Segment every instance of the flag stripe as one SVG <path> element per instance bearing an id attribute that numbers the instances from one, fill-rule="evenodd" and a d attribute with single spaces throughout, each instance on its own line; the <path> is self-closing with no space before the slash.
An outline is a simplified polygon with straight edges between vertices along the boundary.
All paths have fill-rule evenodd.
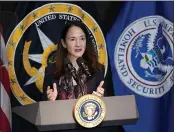
<path id="1" fill-rule="evenodd" d="M 1 33 L 0 31 L 0 45 L 1 43 L 0 50 L 0 57 L 2 62 L 7 69 L 7 65 L 5 65 L 8 61 L 7 62 L 6 52 L 5 48 L 6 50 L 5 45 L 5 43 Z"/>
<path id="2" fill-rule="evenodd" d="M 11 114 L 8 113 L 11 113 L 11 106 L 10 99 L 6 91 L 5 90 L 5 89 L 2 83 L 0 81 L 0 89 L 1 87 L 0 91 L 1 99 L 0 105 L 2 110 L 5 114 L 7 118 L 9 121 L 10 123 L 11 121 Z"/>
<path id="3" fill-rule="evenodd" d="M 0 81 L 3 85 L 5 89 L 5 90 L 7 93 L 10 98 L 10 96 L 11 91 L 9 81 L 8 72 L 6 68 L 0 58 Z"/>
<path id="4" fill-rule="evenodd" d="M 1 29 L 0 36 L 0 131 L 3 132 L 11 132 L 12 128 L 11 121 L 11 111 L 10 94 L 11 92 L 9 78 L 7 68 L 7 61 L 6 54 L 5 43 L 3 38 L 1 34 L 2 32 L 2 28 L 0 25 L 0 31 Z"/>
<path id="5" fill-rule="evenodd" d="M 4 40 L 2 36 L 2 27 L 0 24 L 0 68 L 4 66 L 5 66 L 7 70 L 7 64 L 8 60 L 7 62 L 6 51 L 5 44 Z"/>
<path id="6" fill-rule="evenodd" d="M 10 132 L 11 131 L 9 122 L 6 116 L 0 107 L 0 123 L 1 121 L 0 126 L 0 131 L 3 132 Z"/>

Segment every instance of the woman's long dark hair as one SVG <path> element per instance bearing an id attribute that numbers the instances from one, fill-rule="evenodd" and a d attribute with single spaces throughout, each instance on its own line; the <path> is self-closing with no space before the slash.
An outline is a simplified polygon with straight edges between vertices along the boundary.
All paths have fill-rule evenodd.
<path id="1" fill-rule="evenodd" d="M 97 71 L 101 71 L 103 67 L 102 66 L 98 61 L 98 55 L 95 50 L 95 48 L 92 43 L 90 37 L 89 39 L 89 34 L 86 26 L 81 22 L 73 21 L 75 22 L 67 22 L 61 33 L 60 41 L 57 48 L 56 59 L 56 68 L 55 77 L 58 78 L 65 73 L 64 64 L 64 60 L 67 56 L 68 51 L 66 50 L 68 49 L 64 48 L 61 42 L 61 38 L 62 39 L 65 41 L 67 33 L 70 28 L 74 26 L 81 28 L 84 33 L 85 33 L 86 41 L 86 48 L 84 53 L 82 57 L 86 62 L 88 66 L 90 71 L 92 74 L 96 72 Z"/>

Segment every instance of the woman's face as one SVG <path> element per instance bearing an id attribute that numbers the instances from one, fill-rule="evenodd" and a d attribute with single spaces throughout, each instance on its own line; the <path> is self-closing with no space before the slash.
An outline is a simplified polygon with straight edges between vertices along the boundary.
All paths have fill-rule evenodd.
<path id="1" fill-rule="evenodd" d="M 71 26 L 73 27 L 70 27 L 66 35 L 65 41 L 62 40 L 63 47 L 67 48 L 68 52 L 68 56 L 72 58 L 72 57 L 75 58 L 82 57 L 83 53 L 84 54 L 86 47 L 86 38 L 85 34 L 82 29 L 76 26 Z"/>

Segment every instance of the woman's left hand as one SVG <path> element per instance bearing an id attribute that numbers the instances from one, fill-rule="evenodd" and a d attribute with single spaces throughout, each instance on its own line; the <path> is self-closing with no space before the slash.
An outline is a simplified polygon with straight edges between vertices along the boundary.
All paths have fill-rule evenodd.
<path id="1" fill-rule="evenodd" d="M 104 88 L 102 88 L 102 87 L 104 83 L 104 81 L 101 81 L 99 85 L 100 86 L 98 86 L 96 91 L 93 91 L 93 94 L 98 95 L 96 96 L 102 97 L 104 94 Z"/>

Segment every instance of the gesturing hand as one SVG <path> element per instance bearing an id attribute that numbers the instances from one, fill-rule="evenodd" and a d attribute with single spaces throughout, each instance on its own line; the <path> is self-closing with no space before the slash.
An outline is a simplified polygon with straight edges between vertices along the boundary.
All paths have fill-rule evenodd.
<path id="1" fill-rule="evenodd" d="M 102 87 L 104 83 L 104 81 L 101 81 L 99 85 L 100 86 L 98 86 L 96 91 L 93 91 L 93 94 L 98 95 L 96 96 L 102 97 L 104 94 L 104 88 L 102 88 Z"/>
<path id="2" fill-rule="evenodd" d="M 49 101 L 55 101 L 57 97 L 58 94 L 57 87 L 56 83 L 53 83 L 53 89 L 51 89 L 49 85 L 47 88 L 47 97 Z"/>

